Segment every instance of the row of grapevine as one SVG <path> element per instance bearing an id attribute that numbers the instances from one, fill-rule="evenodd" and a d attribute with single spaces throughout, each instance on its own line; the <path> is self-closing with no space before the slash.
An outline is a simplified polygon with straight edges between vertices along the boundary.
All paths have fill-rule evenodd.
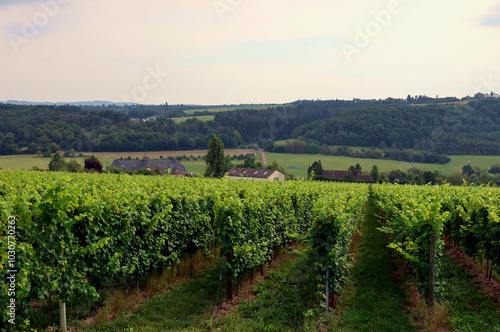
<path id="1" fill-rule="evenodd" d="M 443 208 L 450 212 L 450 220 L 445 224 L 444 233 L 453 240 L 455 244 L 469 255 L 476 258 L 485 259 L 491 263 L 491 270 L 494 265 L 500 266 L 500 191 L 495 188 L 473 187 L 463 187 L 459 188 L 453 188 L 453 194 Z"/>
<path id="2" fill-rule="evenodd" d="M 368 189 L 365 185 L 358 185 L 350 184 L 345 186 L 344 190 L 340 190 L 324 197 L 320 200 L 314 201 L 314 222 L 309 234 L 309 242 L 311 246 L 311 257 L 319 274 L 317 279 L 325 281 L 326 287 L 326 308 L 328 311 L 328 304 L 330 300 L 330 294 L 338 293 L 342 285 L 346 278 L 347 272 L 350 266 L 349 251 L 354 233 L 357 228 L 359 220 L 361 220 L 363 207 L 367 199 Z"/>
<path id="3" fill-rule="evenodd" d="M 78 293 L 96 299 L 100 288 L 105 287 L 114 281 L 132 282 L 152 272 L 167 268 L 183 256 L 199 250 L 206 250 L 215 245 L 222 245 L 222 254 L 229 258 L 226 269 L 236 279 L 244 270 L 264 264 L 278 247 L 290 241 L 295 234 L 306 233 L 314 223 L 325 225 L 331 222 L 335 223 L 329 238 L 346 237 L 342 245 L 350 241 L 351 232 L 338 232 L 339 227 L 348 219 L 347 214 L 359 211 L 359 206 L 366 195 L 366 186 L 350 187 L 346 185 L 322 184 L 298 182 L 283 183 L 154 177 L 132 177 L 124 175 L 77 174 L 0 171 L 1 252 L 0 277 L 4 281 L 8 275 L 7 260 L 8 246 L 7 235 L 7 222 L 11 216 L 17 216 L 16 249 L 16 322 L 28 325 L 32 301 L 42 301 L 55 294 L 66 302 Z M 1 285 L 0 304 L 4 309 L 9 300 L 6 283 Z M 351 199 L 357 207 L 350 211 Z M 338 264 L 333 261 L 321 264 Z M 2 323 L 7 320 L 3 314 Z"/>
<path id="4" fill-rule="evenodd" d="M 16 277 L 17 321 L 27 323 L 31 300 L 43 301 L 51 294 L 57 294 L 64 302 L 78 293 L 96 299 L 98 289 L 109 284 L 113 280 L 132 281 L 150 272 L 167 267 L 183 255 L 201 249 L 206 249 L 217 242 L 212 197 L 208 191 L 199 190 L 193 185 L 175 186 L 167 192 L 169 183 L 143 180 L 139 183 L 128 177 L 91 175 L 43 174 L 16 172 L 2 172 L 2 220 L 7 221 L 10 216 L 17 216 L 16 249 Z M 7 237 L 2 237 L 2 266 L 0 277 L 4 281 L 10 269 L 6 269 Z M 4 288 L 0 295 L 2 305 L 8 301 L 7 292 Z M 0 231 L 6 235 L 6 222 Z"/>
<path id="5" fill-rule="evenodd" d="M 218 205 L 216 213 L 223 246 L 222 252 L 227 258 L 227 268 L 231 277 L 235 279 L 245 270 L 262 265 L 270 260 L 277 247 L 290 242 L 298 234 L 304 234 L 309 230 L 308 237 L 311 244 L 313 260 L 319 272 L 323 272 L 328 269 L 333 272 L 328 279 L 338 292 L 348 267 L 348 251 L 354 230 L 361 217 L 361 211 L 367 196 L 367 189 L 366 185 L 324 184 L 295 184 L 291 187 L 260 183 L 259 190 L 254 192 L 246 190 L 228 197 Z M 262 195 L 262 188 L 266 194 Z"/>
<path id="6" fill-rule="evenodd" d="M 485 258 L 496 264 L 500 264 L 500 224 L 499 215 L 500 191 L 495 188 L 472 187 L 428 186 L 408 186 L 378 185 L 373 187 L 377 203 L 385 218 L 385 222 L 381 228 L 382 231 L 391 235 L 391 241 L 390 246 L 407 259 L 409 265 L 416 275 L 420 283 L 421 291 L 426 290 L 428 272 L 432 267 L 439 276 L 440 265 L 439 260 L 444 248 L 443 235 L 447 235 L 462 249 L 472 256 L 480 258 Z M 430 262 L 431 240 L 432 235 L 436 237 L 436 263 Z M 435 284 L 439 285 L 439 278 Z"/>

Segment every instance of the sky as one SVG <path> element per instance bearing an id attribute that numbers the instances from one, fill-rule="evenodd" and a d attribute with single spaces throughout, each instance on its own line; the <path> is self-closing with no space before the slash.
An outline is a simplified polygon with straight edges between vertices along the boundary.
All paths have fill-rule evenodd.
<path id="1" fill-rule="evenodd" d="M 449 96 L 462 97 L 480 92 L 500 91 L 500 1 L 432 0 L 360 0 L 354 1 L 320 0 L 23 0 L 0 0 L 0 101 L 19 100 L 38 102 L 70 102 L 100 100 L 146 104 L 200 104 L 207 105 L 261 103 L 284 103 L 302 99 L 365 99 L 404 98 L 408 95 Z"/>

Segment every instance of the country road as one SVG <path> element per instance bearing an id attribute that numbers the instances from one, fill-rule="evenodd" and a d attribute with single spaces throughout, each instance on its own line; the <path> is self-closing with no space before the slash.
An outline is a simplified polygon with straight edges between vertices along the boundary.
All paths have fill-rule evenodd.
<path id="1" fill-rule="evenodd" d="M 268 166 L 268 165 L 265 152 L 259 151 L 258 152 L 260 156 L 260 161 L 264 166 Z"/>

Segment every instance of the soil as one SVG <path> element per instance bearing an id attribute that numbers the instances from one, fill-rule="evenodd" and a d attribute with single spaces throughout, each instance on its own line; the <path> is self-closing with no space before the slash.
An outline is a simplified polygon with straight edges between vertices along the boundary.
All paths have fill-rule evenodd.
<path id="1" fill-rule="evenodd" d="M 462 267 L 470 271 L 473 279 L 480 290 L 494 303 L 496 307 L 500 310 L 500 282 L 493 278 L 490 280 L 487 278 L 485 269 L 480 267 L 474 260 L 462 251 L 453 246 L 449 243 L 446 243 L 446 248 L 445 253 L 451 257 L 452 257 L 455 262 Z"/>

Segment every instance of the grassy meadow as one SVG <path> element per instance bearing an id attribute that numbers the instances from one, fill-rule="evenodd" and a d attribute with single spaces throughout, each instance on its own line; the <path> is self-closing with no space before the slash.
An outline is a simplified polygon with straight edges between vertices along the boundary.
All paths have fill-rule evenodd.
<path id="1" fill-rule="evenodd" d="M 238 109 L 245 109 L 260 110 L 264 109 L 277 107 L 284 106 L 283 104 L 269 104 L 267 105 L 237 105 L 224 107 L 216 108 L 208 108 L 206 109 L 207 111 L 216 113 L 221 112 L 232 111 Z M 183 112 L 186 114 L 193 114 L 196 112 L 201 112 L 205 111 L 205 109 L 193 109 L 195 110 L 187 110 Z"/>
<path id="2" fill-rule="evenodd" d="M 0 169 L 24 169 L 28 170 L 36 166 L 42 169 L 47 169 L 51 158 L 41 158 L 34 155 L 16 155 L 14 156 L 0 156 Z M 115 159 L 126 158 L 129 156 L 134 159 L 137 158 L 142 159 L 145 153 L 146 152 L 97 152 L 95 153 L 84 153 L 87 154 L 93 154 L 100 160 L 104 168 L 110 166 Z M 193 156 L 205 156 L 208 150 L 192 150 L 190 151 L 163 151 L 147 152 L 151 159 L 159 159 L 161 157 L 165 158 L 182 156 L 184 155 L 188 157 Z M 185 166 L 187 171 L 191 173 L 204 173 L 206 164 L 203 160 L 192 160 L 188 161 L 184 160 L 181 163 Z M 243 154 L 244 155 L 254 153 L 255 155 L 255 150 L 241 149 L 228 149 L 224 152 L 230 156 Z M 75 158 L 79 163 L 83 165 L 85 158 Z M 62 154 L 64 152 L 58 152 Z"/>
<path id="3" fill-rule="evenodd" d="M 181 123 L 187 121 L 188 119 L 192 119 L 195 118 L 203 122 L 206 122 L 214 120 L 215 116 L 211 115 L 206 115 L 208 116 L 198 116 L 188 117 L 172 118 L 172 121 L 173 119 L 175 123 Z"/>
<path id="4" fill-rule="evenodd" d="M 353 158 L 349 157 L 316 155 L 276 153 L 266 153 L 268 163 L 275 161 L 287 169 L 287 171 L 303 178 L 307 177 L 307 169 L 314 161 L 321 160 L 324 169 L 333 170 L 347 170 L 349 167 L 358 163 L 362 166 L 363 171 L 369 172 L 374 165 L 377 165 L 380 172 L 399 169 L 406 172 L 410 168 L 415 167 L 423 170 L 438 171 L 445 175 L 449 175 L 461 172 L 463 166 L 469 164 L 473 166 L 478 166 L 488 171 L 493 163 L 500 163 L 500 156 L 450 156 L 452 161 L 446 165 L 403 162 L 379 159 Z M 44 169 L 48 169 L 49 158 L 39 158 L 32 155 L 18 155 L 16 156 L 0 156 L 0 168 L 5 169 L 30 169 L 34 166 Z M 110 166 L 115 159 L 131 157 L 142 159 L 144 152 L 101 152 L 93 154 L 100 159 L 104 167 Z M 165 158 L 185 155 L 188 156 L 201 156 L 206 154 L 207 150 L 195 150 L 191 151 L 169 151 L 147 152 L 152 159 L 157 159 L 161 156 Z M 190 173 L 203 173 L 205 169 L 205 162 L 201 160 L 191 161 L 182 160 L 182 163 Z M 224 152 L 232 156 L 251 153 L 255 154 L 255 150 L 243 149 L 229 149 Z M 75 158 L 79 163 L 83 164 L 84 158 Z M 294 166 L 300 169 L 290 169 Z"/>
<path id="5" fill-rule="evenodd" d="M 500 163 L 500 156 L 450 156 L 452 162 L 445 165 L 416 163 L 379 159 L 356 158 L 337 156 L 311 155 L 290 154 L 282 153 L 266 153 L 268 163 L 276 161 L 290 172 L 300 177 L 307 177 L 307 169 L 314 161 L 321 160 L 323 169 L 334 170 L 347 170 L 349 167 L 359 163 L 364 171 L 370 171 L 373 165 L 377 165 L 381 172 L 385 171 L 396 170 L 406 171 L 413 167 L 424 170 L 432 171 L 436 170 L 445 175 L 449 175 L 462 172 L 462 167 L 470 162 L 471 166 L 479 166 L 485 169 L 490 169 L 492 163 Z M 296 166 L 300 169 L 290 169 L 290 166 Z"/>

